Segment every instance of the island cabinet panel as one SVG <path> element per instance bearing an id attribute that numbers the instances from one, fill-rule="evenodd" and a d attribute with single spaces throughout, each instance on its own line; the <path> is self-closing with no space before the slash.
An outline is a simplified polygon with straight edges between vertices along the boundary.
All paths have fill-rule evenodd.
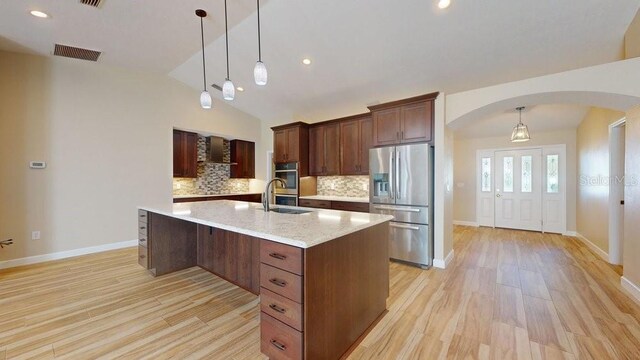
<path id="1" fill-rule="evenodd" d="M 154 275 L 158 276 L 191 267 L 196 266 L 197 261 L 196 257 L 197 247 L 196 243 L 197 235 L 197 225 L 194 223 L 158 214 L 154 213 L 150 213 L 148 238 L 151 246 L 150 252 L 152 271 Z"/>
<path id="2" fill-rule="evenodd" d="M 303 249 L 287 245 L 265 240 L 262 240 L 260 248 L 260 261 L 265 264 L 282 269 L 295 274 L 302 275 L 303 267 Z"/>
<path id="3" fill-rule="evenodd" d="M 313 176 L 321 176 L 338 175 L 340 170 L 339 161 L 339 157 L 340 151 L 339 147 L 340 135 L 340 128 L 339 123 L 333 122 L 332 123 L 313 126 L 309 129 L 309 174 Z"/>
<path id="4" fill-rule="evenodd" d="M 260 286 L 294 301 L 298 303 L 302 303 L 302 277 L 284 270 L 265 264 L 261 264 L 260 273 Z"/>
<path id="5" fill-rule="evenodd" d="M 260 324 L 261 336 L 261 352 L 266 355 L 272 360 L 303 360 L 303 337 L 302 333 L 290 327 L 284 323 L 262 312 Z"/>
<path id="6" fill-rule="evenodd" d="M 339 359 L 355 344 L 366 331 L 386 310 L 386 300 L 389 294 L 388 240 L 389 226 L 388 222 L 305 249 L 304 264 L 304 309 L 304 345 L 305 359 Z M 322 279 L 315 282 L 311 279 Z"/>
<path id="7" fill-rule="evenodd" d="M 197 265 L 255 294 L 259 294 L 260 279 L 259 275 L 260 239 L 203 225 L 198 225 L 197 250 Z"/>
<path id="8" fill-rule="evenodd" d="M 302 304 L 296 302 L 283 296 L 264 288 L 260 291 L 261 303 L 261 311 L 283 322 L 299 331 L 303 331 L 303 321 Z"/>

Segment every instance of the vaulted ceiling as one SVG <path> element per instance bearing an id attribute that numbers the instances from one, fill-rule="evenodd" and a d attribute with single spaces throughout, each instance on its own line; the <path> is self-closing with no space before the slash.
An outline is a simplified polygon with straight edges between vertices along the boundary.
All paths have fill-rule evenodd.
<path id="1" fill-rule="evenodd" d="M 640 5 L 640 0 L 537 0 L 453 0 L 449 9 L 439 10 L 435 0 L 322 0 L 261 0 L 263 60 L 269 69 L 269 84 L 262 88 L 253 83 L 253 69 L 257 56 L 255 0 L 229 0 L 231 80 L 246 89 L 229 104 L 272 124 L 298 120 L 313 122 L 366 111 L 367 105 L 435 91 L 455 92 L 622 59 L 623 35 Z M 223 0 L 105 0 L 98 9 L 79 4 L 77 0 L 13 0 L 0 2 L 0 48 L 50 55 L 55 42 L 104 51 L 100 63 L 168 74 L 194 88 L 195 103 L 202 85 L 202 70 L 198 19 L 193 13 L 201 7 L 209 12 L 205 25 L 208 82 L 222 84 L 225 77 Z M 51 15 L 51 19 L 38 19 L 27 14 L 30 9 L 44 10 Z M 312 60 L 310 67 L 300 63 L 305 56 Z M 215 98 L 222 94 L 210 89 Z"/>

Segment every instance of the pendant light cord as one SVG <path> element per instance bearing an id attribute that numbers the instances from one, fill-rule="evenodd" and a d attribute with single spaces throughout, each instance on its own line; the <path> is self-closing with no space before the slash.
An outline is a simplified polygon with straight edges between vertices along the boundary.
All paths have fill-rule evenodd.
<path id="1" fill-rule="evenodd" d="M 258 33 L 259 59 L 260 63 L 261 61 L 261 37 L 260 18 L 260 0 L 257 0 L 257 17 Z"/>
<path id="2" fill-rule="evenodd" d="M 203 19 L 201 16 L 201 39 L 202 49 L 203 69 L 203 83 L 204 89 L 202 90 L 206 91 L 207 85 L 206 78 L 206 74 L 205 55 L 204 39 L 203 26 Z"/>
<path id="3" fill-rule="evenodd" d="M 227 0 L 224 1 L 225 15 L 225 31 L 226 51 L 226 58 L 227 76 L 226 80 L 229 80 L 229 57 L 228 36 L 228 29 L 227 8 Z"/>

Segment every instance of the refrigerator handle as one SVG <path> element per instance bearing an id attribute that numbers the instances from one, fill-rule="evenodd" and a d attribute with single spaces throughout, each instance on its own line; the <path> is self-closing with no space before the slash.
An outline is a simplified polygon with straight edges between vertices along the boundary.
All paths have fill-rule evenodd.
<path id="1" fill-rule="evenodd" d="M 396 175 L 396 198 L 399 199 L 401 198 L 401 194 L 400 183 L 401 183 L 400 179 L 401 175 L 400 168 L 401 161 L 400 160 L 400 151 L 396 151 L 396 169 L 395 167 Z"/>
<path id="2" fill-rule="evenodd" d="M 394 151 L 391 151 L 389 155 L 389 190 L 388 192 L 391 199 L 394 199 L 395 192 L 394 183 L 394 172 L 393 174 L 394 168 Z"/>

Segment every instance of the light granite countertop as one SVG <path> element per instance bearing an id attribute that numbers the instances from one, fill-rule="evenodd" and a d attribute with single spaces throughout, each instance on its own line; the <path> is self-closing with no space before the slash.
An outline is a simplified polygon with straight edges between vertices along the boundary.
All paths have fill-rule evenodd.
<path id="1" fill-rule="evenodd" d="M 178 203 L 157 207 L 150 207 L 140 206 L 139 209 L 221 229 L 269 240 L 302 248 L 307 248 L 392 220 L 393 216 L 320 209 L 307 209 L 310 213 L 300 214 L 283 214 L 272 212 L 264 212 L 261 204 L 226 200 L 212 202 L 200 202 Z"/>
<path id="2" fill-rule="evenodd" d="M 350 202 L 369 203 L 369 197 L 356 197 L 336 196 L 312 195 L 314 196 L 300 196 L 300 199 L 315 200 L 337 201 Z"/>
<path id="3" fill-rule="evenodd" d="M 236 193 L 218 194 L 214 194 L 206 195 L 202 194 L 194 195 L 173 195 L 174 200 L 175 199 L 193 198 L 210 197 L 214 197 L 231 196 L 244 195 L 248 195 L 261 194 L 257 192 L 248 192 L 246 193 Z"/>

